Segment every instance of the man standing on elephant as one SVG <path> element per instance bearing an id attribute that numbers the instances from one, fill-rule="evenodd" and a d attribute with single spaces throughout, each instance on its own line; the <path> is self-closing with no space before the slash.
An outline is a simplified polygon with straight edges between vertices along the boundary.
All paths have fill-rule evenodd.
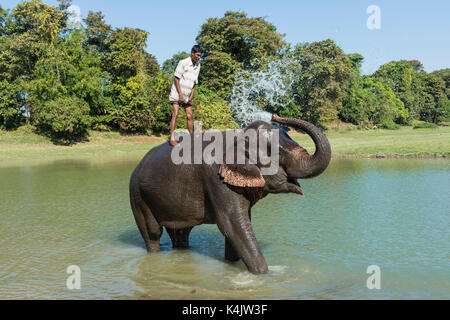
<path id="1" fill-rule="evenodd" d="M 193 133 L 193 125 L 192 100 L 194 95 L 195 87 L 198 83 L 198 77 L 200 70 L 200 63 L 199 61 L 202 55 L 202 50 L 200 46 L 194 45 L 191 51 L 191 56 L 180 61 L 174 73 L 174 79 L 169 98 L 173 108 L 172 117 L 170 127 L 170 144 L 175 147 L 178 143 L 174 137 L 174 132 L 179 109 L 181 106 L 185 109 L 187 117 L 187 123 L 188 129 L 191 134 Z"/>

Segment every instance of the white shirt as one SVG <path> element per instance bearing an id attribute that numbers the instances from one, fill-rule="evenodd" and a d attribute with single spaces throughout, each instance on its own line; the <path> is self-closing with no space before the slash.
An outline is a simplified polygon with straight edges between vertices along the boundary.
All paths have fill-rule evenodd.
<path id="1" fill-rule="evenodd" d="M 190 56 L 180 61 L 175 71 L 174 76 L 180 79 L 180 88 L 182 92 L 184 102 L 187 103 L 190 95 L 194 86 L 194 85 L 198 84 L 198 77 L 200 70 L 200 65 L 199 61 L 194 65 Z M 175 82 L 173 82 L 170 93 L 169 98 L 171 102 L 179 101 L 179 95 L 176 87 Z"/>

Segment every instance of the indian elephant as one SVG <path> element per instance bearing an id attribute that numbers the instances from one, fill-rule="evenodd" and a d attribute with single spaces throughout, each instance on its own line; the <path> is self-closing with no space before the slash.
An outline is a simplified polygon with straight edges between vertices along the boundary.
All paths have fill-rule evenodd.
<path id="1" fill-rule="evenodd" d="M 322 173 L 328 166 L 331 156 L 330 144 L 322 131 L 310 123 L 299 119 L 283 118 L 273 115 L 271 123 L 263 121 L 255 121 L 244 130 L 279 129 L 279 164 L 277 172 L 271 175 L 261 175 L 261 163 L 251 164 L 247 161 L 243 164 L 216 163 L 210 164 L 174 164 L 171 159 L 172 146 L 167 142 L 150 150 L 142 159 L 132 174 L 130 181 L 130 197 L 131 207 L 139 230 L 144 240 L 148 252 L 160 252 L 160 238 L 165 227 L 172 241 L 173 248 L 187 248 L 189 244 L 189 234 L 194 226 L 202 224 L 216 224 L 225 238 L 225 259 L 232 262 L 242 259 L 249 271 L 255 274 L 267 273 L 268 267 L 256 240 L 251 224 L 251 208 L 258 201 L 270 193 L 289 193 L 304 194 L 296 179 L 312 178 Z M 316 150 L 313 156 L 290 138 L 279 124 L 299 129 L 307 133 L 314 141 Z"/>

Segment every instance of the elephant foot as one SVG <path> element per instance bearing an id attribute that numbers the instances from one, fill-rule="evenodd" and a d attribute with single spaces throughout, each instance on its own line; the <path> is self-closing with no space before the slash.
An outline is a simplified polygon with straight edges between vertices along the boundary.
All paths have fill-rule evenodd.
<path id="1" fill-rule="evenodd" d="M 252 266 L 247 266 L 249 271 L 250 272 L 254 274 L 267 274 L 268 272 L 268 267 L 266 263 L 263 263 L 258 265 Z"/>
<path id="2" fill-rule="evenodd" d="M 192 227 L 188 228 L 182 229 L 174 229 L 166 228 L 167 231 L 172 241 L 173 248 L 176 249 L 188 249 L 189 247 L 189 236 L 190 232 L 192 229 Z"/>
<path id="3" fill-rule="evenodd" d="M 160 252 L 160 245 L 159 240 L 157 241 L 149 241 L 149 243 L 146 243 L 147 251 L 149 253 L 155 253 Z"/>

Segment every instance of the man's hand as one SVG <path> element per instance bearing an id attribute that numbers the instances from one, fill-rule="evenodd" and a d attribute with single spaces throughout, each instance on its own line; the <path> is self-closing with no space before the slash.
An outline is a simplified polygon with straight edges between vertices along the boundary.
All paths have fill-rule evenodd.
<path id="1" fill-rule="evenodd" d="M 193 99 L 196 86 L 194 83 L 194 86 L 188 99 L 188 100 L 187 104 L 190 105 L 192 105 L 192 101 Z"/>

